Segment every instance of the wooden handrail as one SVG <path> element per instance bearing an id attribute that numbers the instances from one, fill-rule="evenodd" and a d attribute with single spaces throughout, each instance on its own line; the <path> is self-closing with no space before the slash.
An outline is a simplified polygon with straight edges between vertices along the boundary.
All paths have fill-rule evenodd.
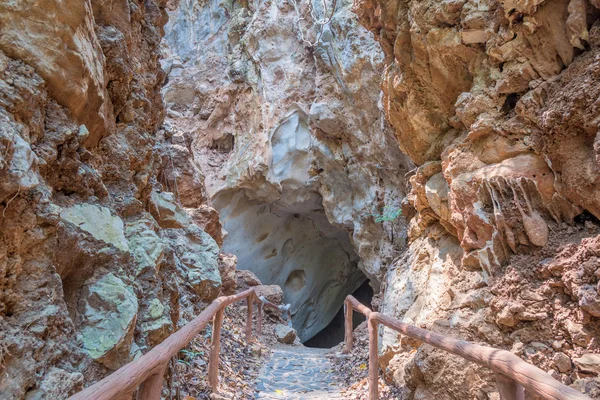
<path id="1" fill-rule="evenodd" d="M 351 351 L 353 344 L 352 313 L 354 309 L 368 318 L 369 338 L 369 374 L 368 379 L 370 400 L 378 400 L 378 327 L 379 323 L 401 333 L 430 345 L 489 368 L 495 373 L 497 384 L 503 400 L 520 400 L 524 399 L 525 390 L 551 400 L 591 400 L 589 397 L 572 388 L 562 384 L 544 371 L 524 361 L 509 351 L 478 345 L 465 341 L 442 335 L 404 323 L 398 320 L 371 310 L 359 302 L 354 296 L 348 295 L 345 301 L 345 335 L 346 351 Z"/>
<path id="2" fill-rule="evenodd" d="M 247 299 L 248 303 L 248 309 L 246 327 L 246 341 L 250 344 L 252 332 L 252 310 L 254 299 L 258 302 L 259 309 L 257 325 L 257 330 L 260 335 L 262 328 L 262 309 L 264 305 L 274 309 L 280 309 L 275 305 L 265 300 L 258 299 L 255 290 L 261 286 L 256 286 L 235 295 L 219 297 L 194 319 L 147 353 L 138 359 L 125 365 L 105 378 L 69 398 L 69 400 L 115 400 L 130 396 L 139 386 L 138 400 L 160 400 L 161 396 L 163 379 L 169 360 L 188 344 L 213 319 L 213 327 L 209 365 L 209 383 L 214 392 L 218 389 L 218 369 L 221 326 L 225 307 L 240 300 Z"/>

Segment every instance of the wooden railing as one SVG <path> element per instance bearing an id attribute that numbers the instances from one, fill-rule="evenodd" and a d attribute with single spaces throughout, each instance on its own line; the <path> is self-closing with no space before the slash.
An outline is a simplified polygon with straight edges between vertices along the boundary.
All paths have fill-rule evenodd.
<path id="1" fill-rule="evenodd" d="M 517 356 L 507 351 L 478 345 L 465 341 L 442 335 L 403 323 L 396 319 L 374 312 L 356 300 L 353 296 L 349 295 L 345 301 L 345 337 L 346 351 L 351 351 L 353 344 L 353 334 L 352 315 L 355 310 L 365 315 L 368 320 L 369 346 L 369 366 L 368 372 L 369 400 L 378 400 L 378 324 L 381 324 L 412 338 L 461 357 L 472 362 L 488 367 L 494 372 L 502 400 L 520 400 L 524 399 L 525 390 L 548 399 L 559 400 L 591 400 L 590 398 L 574 389 L 560 383 L 544 371 L 524 361 Z"/>
<path id="2" fill-rule="evenodd" d="M 211 350 L 209 358 L 208 375 L 209 384 L 213 391 L 218 391 L 218 371 L 221 329 L 225 307 L 237 301 L 247 299 L 246 343 L 250 344 L 252 337 L 252 320 L 254 299 L 258 304 L 257 333 L 261 335 L 263 310 L 264 306 L 279 310 L 277 306 L 256 295 L 255 289 L 261 287 L 257 286 L 235 295 L 219 297 L 215 300 L 201 313 L 197 317 L 140 358 L 122 367 L 104 379 L 69 398 L 71 400 L 115 400 L 130 399 L 134 392 L 139 388 L 137 400 L 160 400 L 162 391 L 163 377 L 170 359 L 188 344 L 213 319 Z"/>

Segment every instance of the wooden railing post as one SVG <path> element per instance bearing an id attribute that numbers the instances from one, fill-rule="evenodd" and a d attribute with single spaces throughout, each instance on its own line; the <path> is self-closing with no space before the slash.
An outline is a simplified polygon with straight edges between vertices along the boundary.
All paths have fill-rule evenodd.
<path id="1" fill-rule="evenodd" d="M 495 373 L 495 377 L 500 394 L 501 400 L 524 400 L 524 396 L 525 392 L 523 386 L 516 382 L 512 379 L 504 375 L 499 373 Z"/>
<path id="2" fill-rule="evenodd" d="M 220 345 L 220 343 L 222 320 L 223 322 L 224 306 L 218 310 L 214 317 L 212 331 L 211 350 L 209 358 L 209 365 L 208 372 L 209 384 L 213 392 L 217 392 L 219 380 L 218 375 Z"/>
<path id="3" fill-rule="evenodd" d="M 247 314 L 246 335 L 246 341 L 247 345 L 250 345 L 252 338 L 252 327 L 253 323 L 252 319 L 253 313 L 253 305 L 254 295 L 251 295 L 247 297 Z"/>
<path id="4" fill-rule="evenodd" d="M 162 390 L 164 375 L 166 368 L 166 364 L 156 373 L 147 378 L 141 385 L 138 393 L 137 400 L 160 400 L 162 395 Z"/>
<path id="5" fill-rule="evenodd" d="M 262 325 L 263 313 L 264 303 L 260 300 L 262 299 L 258 299 L 258 309 L 257 328 L 257 333 L 259 336 L 262 335 Z"/>
<path id="6" fill-rule="evenodd" d="M 368 319 L 369 347 L 369 369 L 368 373 L 369 395 L 369 400 L 378 400 L 378 323 L 374 314 L 371 314 Z"/>
<path id="7" fill-rule="evenodd" d="M 353 308 L 348 299 L 344 300 L 345 322 L 345 352 L 348 353 L 352 350 L 353 344 Z"/>

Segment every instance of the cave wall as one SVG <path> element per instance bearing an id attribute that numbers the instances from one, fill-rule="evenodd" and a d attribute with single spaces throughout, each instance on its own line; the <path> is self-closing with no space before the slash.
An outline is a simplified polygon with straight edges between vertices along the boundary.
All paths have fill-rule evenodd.
<path id="1" fill-rule="evenodd" d="M 481 341 L 509 350 L 547 371 L 555 378 L 597 398 L 599 384 L 597 376 L 580 363 L 584 353 L 597 354 L 599 293 L 597 251 L 598 130 L 597 117 L 599 3 L 581 0 L 511 1 L 446 1 L 358 0 L 355 10 L 363 25 L 375 35 L 385 53 L 386 67 L 382 77 L 383 107 L 402 149 L 418 167 L 410 177 L 411 189 L 402 205 L 408 224 L 408 247 L 388 269 L 382 295 L 381 311 L 411 323 L 477 342 Z M 411 388 L 415 398 L 491 398 L 495 389 L 486 385 L 489 374 L 459 359 L 403 338 L 384 328 L 381 349 L 383 365 L 397 383 Z M 456 372 L 439 375 L 440 369 Z"/>
<path id="2" fill-rule="evenodd" d="M 276 206 L 248 200 L 242 192 L 232 192 L 231 196 L 221 195 L 215 199 L 214 204 L 219 209 L 224 228 L 229 232 L 224 242 L 224 249 L 237 255 L 239 268 L 253 270 L 261 281 L 281 286 L 286 302 L 291 304 L 292 320 L 301 340 L 305 341 L 325 327 L 338 310 L 346 295 L 353 292 L 366 278 L 357 266 L 358 258 L 355 254 L 346 232 L 334 229 L 328 222 L 319 203 L 321 199 L 316 197 L 312 203 L 315 208 L 306 212 L 296 209 L 291 210 L 280 209 Z"/>
<path id="3" fill-rule="evenodd" d="M 259 241 L 261 229 L 241 239 L 242 229 L 263 206 L 287 216 L 309 199 L 317 200 L 332 228 L 347 231 L 360 268 L 379 291 L 372 304 L 382 312 L 429 329 L 508 349 L 542 368 L 561 381 L 593 395 L 598 393 L 598 379 L 579 362 L 584 353 L 598 353 L 598 269 L 596 244 L 598 208 L 597 114 L 598 2 L 582 0 L 502 1 L 488 0 L 364 0 L 338 3 L 331 21 L 321 34 L 311 15 L 299 22 L 309 3 L 269 2 L 236 4 L 212 2 L 172 14 L 173 32 L 193 32 L 184 26 L 216 12 L 215 24 L 204 25 L 193 50 L 179 56 L 174 41 L 168 41 L 164 54 L 174 55 L 165 92 L 170 123 L 188 136 L 197 163 L 207 177 L 207 191 L 223 211 L 225 227 L 233 227 L 232 242 Z M 494 398 L 497 394 L 489 372 L 382 329 L 381 360 L 388 377 L 411 389 L 414 398 Z M 376 223 L 373 217 L 386 206 L 402 207 L 403 217 L 393 222 Z M 303 140 L 272 146 L 282 128 Z M 253 213 L 231 214 L 240 198 Z M 322 2 L 313 2 L 316 17 L 323 18 Z"/>
<path id="4" fill-rule="evenodd" d="M 164 0 L 43 1 L 0 3 L 0 398 L 5 399 L 63 399 L 111 372 L 157 344 L 219 294 L 221 282 L 217 257 L 220 249 L 214 239 L 192 222 L 196 221 L 220 234 L 218 217 L 204 196 L 203 177 L 196 171 L 187 147 L 161 126 L 165 114 L 160 90 L 166 77 L 159 64 L 159 46 L 167 16 Z M 185 172 L 195 196 L 187 196 L 188 214 L 177 199 L 183 194 L 173 191 L 175 166 Z"/>
<path id="5" fill-rule="evenodd" d="M 352 292 L 367 278 L 378 288 L 383 268 L 407 237 L 400 220 L 382 224 L 374 221 L 373 214 L 379 214 L 384 207 L 399 209 L 405 190 L 404 178 L 410 163 L 400 152 L 394 136 L 379 107 L 383 53 L 369 32 L 360 26 L 349 1 L 338 2 L 332 19 L 321 35 L 311 18 L 296 26 L 297 19 L 307 11 L 308 3 L 274 2 L 233 3 L 214 0 L 205 3 L 181 2 L 179 8 L 171 13 L 163 48 L 168 81 L 163 90 L 167 108 L 167 123 L 190 142 L 195 161 L 206 177 L 207 192 L 220 213 L 225 232 L 224 249 L 237 255 L 241 268 L 251 269 L 265 282 L 281 284 L 287 301 L 292 304 L 294 324 L 303 340 L 327 326 L 341 305 L 344 296 Z M 300 292 L 284 284 L 294 270 L 304 270 L 307 286 Z M 312 41 L 322 38 L 314 48 L 309 48 L 300 36 Z M 315 14 L 324 17 L 324 10 L 315 2 Z"/>

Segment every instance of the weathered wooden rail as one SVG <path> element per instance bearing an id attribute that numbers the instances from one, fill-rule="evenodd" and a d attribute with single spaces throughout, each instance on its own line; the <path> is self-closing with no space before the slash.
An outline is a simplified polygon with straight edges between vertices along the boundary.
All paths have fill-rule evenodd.
<path id="1" fill-rule="evenodd" d="M 215 300 L 201 313 L 197 317 L 140 358 L 122 367 L 104 379 L 100 381 L 69 398 L 71 400 L 115 400 L 130 399 L 134 392 L 139 388 L 137 400 L 160 400 L 162 391 L 163 379 L 169 360 L 188 344 L 213 319 L 213 324 L 208 373 L 209 385 L 215 392 L 218 388 L 218 371 L 221 329 L 225 307 L 237 301 L 247 299 L 246 343 L 250 343 L 252 339 L 253 307 L 254 299 L 258 304 L 257 333 L 261 335 L 263 310 L 264 305 L 280 311 L 279 307 L 257 296 L 255 290 L 258 286 L 234 295 L 220 297 Z"/>
<path id="2" fill-rule="evenodd" d="M 589 397 L 557 381 L 544 371 L 524 361 L 517 356 L 507 351 L 478 345 L 439 334 L 404 323 L 396 319 L 374 312 L 350 295 L 345 299 L 345 337 L 346 351 L 351 351 L 353 344 L 353 331 L 352 318 L 354 309 L 368 318 L 369 348 L 369 368 L 368 373 L 369 395 L 370 400 L 378 400 L 378 324 L 382 324 L 405 335 L 473 362 L 487 367 L 494 372 L 502 400 L 524 400 L 525 390 L 551 400 L 591 400 Z"/>

